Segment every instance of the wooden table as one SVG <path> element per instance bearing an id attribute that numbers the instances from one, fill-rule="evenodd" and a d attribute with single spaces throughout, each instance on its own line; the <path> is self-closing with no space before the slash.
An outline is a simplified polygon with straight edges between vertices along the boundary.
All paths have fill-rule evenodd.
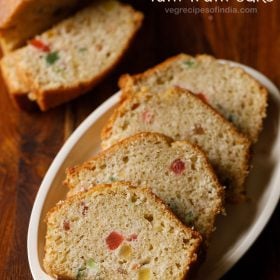
<path id="1" fill-rule="evenodd" d="M 145 12 L 146 16 L 145 24 L 126 57 L 113 73 L 102 83 L 90 93 L 68 104 L 45 113 L 35 112 L 29 113 L 17 110 L 12 104 L 1 82 L 0 87 L 0 219 L 0 279 L 32 279 L 28 265 L 26 247 L 26 238 L 29 218 L 37 190 L 49 166 L 66 139 L 88 114 L 117 90 L 117 80 L 120 74 L 126 72 L 136 73 L 159 62 L 169 56 L 182 52 L 193 54 L 200 53 L 209 53 L 221 58 L 233 60 L 252 66 L 266 75 L 280 87 L 280 4 L 278 0 L 268 4 L 249 4 L 239 3 L 238 7 L 256 7 L 259 11 L 255 14 L 185 14 L 175 15 L 166 13 L 165 7 L 209 7 L 202 1 L 193 5 L 186 0 L 179 3 L 173 3 L 165 4 L 140 1 L 129 1 Z M 279 205 L 267 227 L 249 251 L 223 279 L 262 279 L 275 280 L 280 279 L 280 247 L 279 243 L 280 229 L 279 225 L 280 211 Z M 211 8 L 219 4 L 210 4 Z M 229 4 L 222 5 L 218 7 L 225 7 Z"/>

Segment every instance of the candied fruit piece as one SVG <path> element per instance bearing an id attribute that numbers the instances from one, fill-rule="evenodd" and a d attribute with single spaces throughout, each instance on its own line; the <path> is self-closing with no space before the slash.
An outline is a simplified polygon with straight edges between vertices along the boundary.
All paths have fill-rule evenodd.
<path id="1" fill-rule="evenodd" d="M 59 58 L 59 54 L 58 51 L 56 51 L 48 53 L 46 57 L 46 61 L 48 65 L 52 65 L 56 63 L 56 61 L 58 61 L 60 57 Z"/>
<path id="2" fill-rule="evenodd" d="M 29 44 L 38 49 L 44 52 L 48 52 L 50 51 L 50 47 L 42 41 L 38 39 L 33 39 L 29 41 Z"/>
<path id="3" fill-rule="evenodd" d="M 177 159 L 173 161 L 170 167 L 170 168 L 176 175 L 180 175 L 184 172 L 186 167 L 185 168 L 185 164 L 181 159 Z"/>
<path id="4" fill-rule="evenodd" d="M 137 236 L 138 238 L 137 234 L 131 234 L 127 239 L 127 241 L 132 241 L 137 240 Z"/>
<path id="5" fill-rule="evenodd" d="M 110 250 L 114 250 L 118 248 L 122 243 L 124 241 L 124 237 L 119 233 L 114 231 L 110 233 L 106 238 L 106 243 L 108 247 Z"/>
<path id="6" fill-rule="evenodd" d="M 132 269 L 133 270 L 137 270 L 142 266 L 139 264 L 133 264 Z"/>
<path id="7" fill-rule="evenodd" d="M 92 269 L 96 268 L 97 264 L 95 262 L 91 257 L 87 262 L 86 265 L 88 268 Z"/>
<path id="8" fill-rule="evenodd" d="M 188 68 L 192 68 L 195 64 L 195 61 L 193 60 L 186 60 L 188 61 L 184 61 L 183 64 L 187 66 Z"/>
<path id="9" fill-rule="evenodd" d="M 132 253 L 132 249 L 130 245 L 126 244 L 125 244 L 120 248 L 119 255 L 122 258 L 129 259 Z"/>
<path id="10" fill-rule="evenodd" d="M 70 225 L 69 221 L 64 221 L 63 224 L 63 229 L 66 231 L 70 230 Z"/>
<path id="11" fill-rule="evenodd" d="M 201 125 L 197 124 L 196 123 L 192 129 L 192 134 L 197 135 L 201 135 L 205 134 L 205 131 Z"/>
<path id="12" fill-rule="evenodd" d="M 142 112 L 141 117 L 142 121 L 146 124 L 150 124 L 152 123 L 154 119 L 154 115 L 151 111 L 147 110 L 146 110 Z"/>
<path id="13" fill-rule="evenodd" d="M 151 270 L 148 268 L 144 268 L 140 270 L 138 274 L 138 280 L 150 280 L 151 278 Z"/>
<path id="14" fill-rule="evenodd" d="M 82 209 L 82 214 L 83 216 L 87 214 L 89 207 L 83 202 L 81 203 Z"/>

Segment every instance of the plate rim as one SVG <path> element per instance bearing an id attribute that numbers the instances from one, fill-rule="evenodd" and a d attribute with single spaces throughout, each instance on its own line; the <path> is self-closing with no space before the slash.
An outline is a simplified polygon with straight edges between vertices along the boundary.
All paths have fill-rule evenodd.
<path id="1" fill-rule="evenodd" d="M 69 153 L 79 140 L 97 120 L 101 116 L 109 109 L 118 103 L 120 94 L 120 91 L 118 91 L 100 105 L 91 113 L 86 118 L 74 131 L 65 142 L 52 162 L 46 173 L 38 190 L 32 209 L 29 221 L 27 236 L 27 251 L 29 267 L 32 275 L 35 280 L 43 280 L 44 279 L 49 280 L 54 279 L 42 270 L 38 255 L 38 231 L 41 214 L 47 194 L 56 175 Z M 221 277 L 235 265 L 250 248 L 260 235 L 269 221 L 278 203 L 280 195 L 280 188 L 277 188 L 277 184 L 275 182 L 274 184 L 269 197 L 267 200 L 268 202 L 258 218 L 245 238 L 240 245 L 231 252 L 227 252 L 221 260 L 215 264 L 215 268 L 213 270 L 211 279 L 217 279 Z M 232 66 L 241 68 L 267 88 L 269 93 L 276 97 L 277 97 L 280 102 L 280 91 L 270 79 L 258 71 L 246 65 L 228 60 L 219 59 L 218 61 L 222 63 L 226 63 Z M 276 167 L 277 181 L 280 181 L 280 159 Z M 230 263 L 225 263 L 226 259 L 231 259 Z"/>

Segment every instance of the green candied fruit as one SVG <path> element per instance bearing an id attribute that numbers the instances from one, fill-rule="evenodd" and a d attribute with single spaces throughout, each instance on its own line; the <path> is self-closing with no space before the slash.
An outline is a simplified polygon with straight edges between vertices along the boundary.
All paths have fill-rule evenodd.
<path id="1" fill-rule="evenodd" d="M 78 51 L 82 53 L 87 51 L 87 48 L 83 47 L 84 48 L 79 48 Z"/>
<path id="2" fill-rule="evenodd" d="M 184 61 L 183 64 L 187 66 L 189 67 L 187 68 L 191 68 L 195 66 L 195 61 L 191 60 L 186 60 L 188 61 Z"/>
<path id="3" fill-rule="evenodd" d="M 49 65 L 53 65 L 58 59 L 59 61 L 59 56 L 57 51 L 49 53 L 48 53 L 46 57 L 46 61 Z"/>
<path id="4" fill-rule="evenodd" d="M 91 257 L 87 262 L 86 264 L 87 268 L 94 269 L 98 266 L 97 265 L 93 259 Z"/>
<path id="5" fill-rule="evenodd" d="M 98 274 L 99 268 L 99 267 L 97 263 L 91 258 L 86 262 L 87 272 L 87 276 L 93 277 L 96 276 L 97 272 Z"/>
<path id="6" fill-rule="evenodd" d="M 98 266 L 96 262 L 91 258 L 89 259 L 88 259 L 86 263 L 78 269 L 78 271 L 76 275 L 76 280 L 82 280 L 86 277 L 90 276 L 94 276 L 98 271 Z"/>
<path id="7" fill-rule="evenodd" d="M 230 114 L 228 118 L 229 121 L 231 122 L 235 122 L 236 118 L 233 114 Z"/>
<path id="8" fill-rule="evenodd" d="M 112 182 L 116 182 L 117 180 L 115 177 L 111 176 L 110 175 L 109 180 Z"/>
<path id="9" fill-rule="evenodd" d="M 77 273 L 76 276 L 76 280 L 82 280 L 84 277 L 86 268 L 87 267 L 83 266 L 79 268 Z"/>

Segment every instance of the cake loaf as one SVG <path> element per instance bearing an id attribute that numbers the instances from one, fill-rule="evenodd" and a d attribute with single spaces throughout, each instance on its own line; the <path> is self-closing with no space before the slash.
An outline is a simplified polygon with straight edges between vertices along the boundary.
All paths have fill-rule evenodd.
<path id="1" fill-rule="evenodd" d="M 142 13 L 135 11 L 131 6 L 115 1 L 110 0 L 100 1 L 93 1 L 95 2 L 80 11 L 75 15 L 63 21 L 41 35 L 29 41 L 28 45 L 12 53 L 14 61 L 13 67 L 17 69 L 10 69 L 11 65 L 8 70 L 2 69 L 2 72 L 13 72 L 20 86 L 15 90 L 11 90 L 11 95 L 17 100 L 18 96 L 22 97 L 28 88 L 28 93 L 27 97 L 31 100 L 37 102 L 41 110 L 44 111 L 75 98 L 91 89 L 107 75 L 117 64 L 123 56 L 130 44 L 134 36 L 141 25 L 143 17 Z M 5 62 L 2 61 L 1 68 L 6 68 Z"/>

